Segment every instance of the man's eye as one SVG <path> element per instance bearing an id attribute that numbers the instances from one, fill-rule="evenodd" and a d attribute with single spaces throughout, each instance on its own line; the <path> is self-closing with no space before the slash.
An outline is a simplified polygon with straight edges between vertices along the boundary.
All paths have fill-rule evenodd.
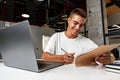
<path id="1" fill-rule="evenodd" d="M 80 24 L 80 27 L 83 27 L 84 25 L 85 24 Z"/>
<path id="2" fill-rule="evenodd" d="M 72 24 L 77 25 L 77 23 L 75 22 Z"/>

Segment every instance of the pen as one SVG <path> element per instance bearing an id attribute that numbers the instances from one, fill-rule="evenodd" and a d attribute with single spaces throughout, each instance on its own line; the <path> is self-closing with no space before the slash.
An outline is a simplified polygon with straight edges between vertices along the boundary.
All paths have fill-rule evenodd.
<path id="1" fill-rule="evenodd" d="M 62 48 L 60 49 L 66 53 L 68 52 Z M 67 59 L 70 59 L 70 56 L 67 56 Z"/>
<path id="2" fill-rule="evenodd" d="M 68 52 L 62 48 L 60 49 L 66 53 Z"/>

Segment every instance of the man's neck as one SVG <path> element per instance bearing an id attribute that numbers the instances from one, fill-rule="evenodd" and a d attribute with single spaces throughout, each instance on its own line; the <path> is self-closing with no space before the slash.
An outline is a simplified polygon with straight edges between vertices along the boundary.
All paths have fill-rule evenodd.
<path id="1" fill-rule="evenodd" d="M 70 38 L 68 39 L 73 39 L 77 37 L 79 35 L 75 35 L 77 36 L 71 34 L 70 32 L 66 31 L 64 33 L 66 37 Z"/>

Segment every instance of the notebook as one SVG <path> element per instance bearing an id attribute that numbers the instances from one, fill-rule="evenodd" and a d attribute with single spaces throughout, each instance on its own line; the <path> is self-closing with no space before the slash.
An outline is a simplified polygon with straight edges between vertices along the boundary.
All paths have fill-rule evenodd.
<path id="1" fill-rule="evenodd" d="M 64 64 L 65 63 L 54 62 L 44 61 L 40 59 L 41 60 L 37 60 L 36 58 L 36 54 L 35 56 L 36 52 L 38 54 L 42 54 L 42 38 L 41 36 L 41 40 L 36 40 L 37 36 L 34 35 L 29 24 L 29 21 L 28 20 L 24 20 L 26 21 L 19 22 L 15 24 L 10 26 L 11 27 L 5 28 L 0 30 L 0 50 L 4 64 L 11 67 L 27 70 L 36 72 L 40 72 L 44 71 L 60 66 Z M 39 44 L 40 44 L 40 46 L 36 45 Z M 41 35 L 42 37 L 42 34 L 38 34 Z"/>

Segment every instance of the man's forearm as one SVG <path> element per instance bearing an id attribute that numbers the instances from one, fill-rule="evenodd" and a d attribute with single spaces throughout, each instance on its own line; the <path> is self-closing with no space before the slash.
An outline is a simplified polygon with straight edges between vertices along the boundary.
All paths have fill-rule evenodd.
<path id="1" fill-rule="evenodd" d="M 51 54 L 47 52 L 43 52 L 41 59 L 48 61 L 60 62 L 64 62 L 63 55 L 57 55 Z"/>

